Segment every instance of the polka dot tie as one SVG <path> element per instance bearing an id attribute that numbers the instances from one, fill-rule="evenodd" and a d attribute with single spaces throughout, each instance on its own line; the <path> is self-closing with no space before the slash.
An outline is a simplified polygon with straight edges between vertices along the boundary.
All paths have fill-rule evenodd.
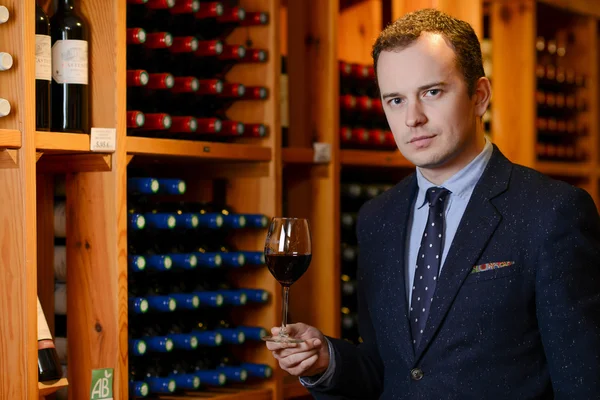
<path id="1" fill-rule="evenodd" d="M 433 187 L 427 190 L 426 197 L 429 204 L 429 214 L 419 250 L 412 290 L 412 297 L 410 309 L 410 321 L 414 348 L 417 348 L 424 330 L 435 291 L 443 249 L 444 219 L 444 204 L 446 199 L 451 192 L 445 188 Z"/>

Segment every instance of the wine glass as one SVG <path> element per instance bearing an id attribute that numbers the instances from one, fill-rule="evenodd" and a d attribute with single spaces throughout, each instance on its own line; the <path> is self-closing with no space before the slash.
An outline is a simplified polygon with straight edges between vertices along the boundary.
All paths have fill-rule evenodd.
<path id="1" fill-rule="evenodd" d="M 282 285 L 283 295 L 283 313 L 281 329 L 278 336 L 266 336 L 261 339 L 266 341 L 282 343 L 301 343 L 305 340 L 291 338 L 286 331 L 289 292 L 290 286 L 302 276 L 308 268 L 312 257 L 311 248 L 311 239 L 308 220 L 300 218 L 286 218 L 276 217 L 271 220 L 266 239 L 264 252 L 266 264 L 273 277 Z"/>

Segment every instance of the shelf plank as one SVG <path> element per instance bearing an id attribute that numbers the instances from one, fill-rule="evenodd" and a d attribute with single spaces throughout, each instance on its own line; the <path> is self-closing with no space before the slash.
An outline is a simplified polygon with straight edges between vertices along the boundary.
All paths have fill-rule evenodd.
<path id="1" fill-rule="evenodd" d="M 5 149 L 17 149 L 21 147 L 22 143 L 22 139 L 21 132 L 17 130 L 0 129 L 0 148 Z"/>
<path id="2" fill-rule="evenodd" d="M 37 131 L 35 141 L 37 150 L 56 152 L 90 152 L 90 136 L 86 134 L 47 132 Z"/>
<path id="3" fill-rule="evenodd" d="M 310 396 L 310 394 L 306 388 L 300 383 L 297 377 L 287 377 L 284 380 L 284 399 L 290 399 L 308 396 Z M 294 378 L 290 380 L 289 378 Z"/>
<path id="4" fill-rule="evenodd" d="M 399 151 L 380 151 L 358 150 L 341 150 L 341 166 L 381 167 L 414 168 L 414 165 L 404 157 Z"/>
<path id="5" fill-rule="evenodd" d="M 271 161 L 272 157 L 272 152 L 270 148 L 256 145 L 209 142 L 190 141 L 169 139 L 163 139 L 139 137 L 127 137 L 126 142 L 127 153 L 131 155 L 167 156 L 176 157 L 187 157 L 199 159 L 216 160 L 224 160 L 245 161 L 249 162 L 256 161 L 260 162 Z"/>
<path id="6" fill-rule="evenodd" d="M 68 382 L 67 378 L 61 378 L 60 380 L 51 382 L 38 382 L 39 396 L 42 397 L 47 396 L 54 393 L 60 389 L 68 386 Z"/>
<path id="7" fill-rule="evenodd" d="M 582 163 L 554 162 L 536 162 L 535 169 L 547 175 L 568 177 L 585 178 L 592 178 L 594 168 L 590 164 Z"/>
<path id="8" fill-rule="evenodd" d="M 314 164 L 314 149 L 310 148 L 282 148 L 282 159 L 284 163 L 293 164 Z"/>
<path id="9" fill-rule="evenodd" d="M 255 400 L 272 400 L 272 391 L 269 389 L 250 389 L 228 388 L 220 388 L 216 389 L 211 389 L 207 391 L 193 392 L 189 392 L 182 396 L 181 395 L 173 396 L 160 396 L 160 400 L 246 400 L 250 399 Z"/>

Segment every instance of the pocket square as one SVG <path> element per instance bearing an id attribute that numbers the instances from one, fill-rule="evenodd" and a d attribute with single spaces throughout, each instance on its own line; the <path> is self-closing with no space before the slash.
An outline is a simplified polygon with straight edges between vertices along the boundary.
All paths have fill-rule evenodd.
<path id="1" fill-rule="evenodd" d="M 471 274 L 475 273 L 484 272 L 484 271 L 496 269 L 503 268 L 510 266 L 514 264 L 514 261 L 504 261 L 500 262 L 496 262 L 488 263 L 477 265 L 472 268 Z"/>

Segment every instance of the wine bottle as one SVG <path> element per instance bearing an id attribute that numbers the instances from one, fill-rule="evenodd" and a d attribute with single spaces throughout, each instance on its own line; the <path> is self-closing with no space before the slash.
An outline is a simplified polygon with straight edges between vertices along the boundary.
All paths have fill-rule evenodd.
<path id="1" fill-rule="evenodd" d="M 289 117 L 290 113 L 289 108 L 289 96 L 288 94 L 289 90 L 288 67 L 288 57 L 282 54 L 281 59 L 280 88 L 280 117 L 282 136 L 282 147 L 289 147 Z"/>
<path id="2" fill-rule="evenodd" d="M 159 353 L 171 353 L 174 347 L 173 341 L 169 338 L 163 335 L 153 327 L 148 325 L 140 326 L 136 324 L 130 324 L 130 339 L 140 339 L 144 341 L 148 352 Z"/>
<path id="3" fill-rule="evenodd" d="M 65 283 L 61 283 L 55 282 L 54 297 L 54 303 L 55 309 L 54 311 L 56 315 L 67 315 L 67 287 Z"/>
<path id="4" fill-rule="evenodd" d="M 75 0 L 59 0 L 56 12 L 51 19 L 52 45 L 52 71 L 53 75 L 51 108 L 52 112 L 51 122 L 53 131 L 64 132 L 89 133 L 88 47 L 88 24 L 80 14 L 75 11 Z"/>
<path id="5" fill-rule="evenodd" d="M 158 365 L 150 365 L 145 367 L 142 376 L 144 376 L 144 380 L 149 386 L 149 392 L 152 394 L 170 394 L 175 392 L 177 388 L 175 380 L 164 375 L 165 374 Z"/>
<path id="6" fill-rule="evenodd" d="M 197 360 L 193 359 L 191 362 L 187 360 L 179 360 L 173 365 L 172 370 L 181 370 L 199 377 L 202 385 L 209 386 L 224 386 L 226 383 L 226 375 L 214 369 L 205 368 L 205 363 L 201 360 Z"/>
<path id="7" fill-rule="evenodd" d="M 130 379 L 129 384 L 129 392 L 130 396 L 139 398 L 143 398 L 147 397 L 150 392 L 150 389 L 147 383 L 142 381 L 131 381 Z"/>
<path id="8" fill-rule="evenodd" d="M 268 25 L 269 21 L 269 14 L 266 12 L 259 11 L 255 12 L 246 12 L 244 20 L 240 22 L 240 26 L 263 26 Z"/>
<path id="9" fill-rule="evenodd" d="M 5 117 L 9 115 L 11 110 L 11 106 L 9 101 L 5 99 L 1 98 L 0 99 L 0 117 Z"/>
<path id="10" fill-rule="evenodd" d="M 143 287 L 142 285 L 130 284 L 129 286 L 129 290 L 131 294 L 137 297 L 142 297 L 146 299 L 148 303 L 148 310 L 157 313 L 171 313 L 175 311 L 177 307 L 177 301 L 171 296 L 158 293 L 152 287 L 148 288 Z"/>
<path id="11" fill-rule="evenodd" d="M 60 364 L 63 365 L 68 363 L 68 345 L 67 338 L 65 337 L 55 336 L 54 339 L 54 343 Z"/>
<path id="12" fill-rule="evenodd" d="M 215 290 L 211 290 L 210 286 L 205 282 L 200 281 L 198 282 L 188 282 L 188 287 L 186 292 L 193 293 L 199 297 L 201 306 L 212 307 L 220 307 L 225 304 L 224 295 L 219 291 Z"/>
<path id="13" fill-rule="evenodd" d="M 198 339 L 199 344 L 206 347 L 213 347 L 220 346 L 223 342 L 223 337 L 221 333 L 209 328 L 209 326 L 202 320 L 193 320 L 191 323 L 189 319 L 179 321 L 179 326 L 189 332 L 195 335 Z"/>
<path id="14" fill-rule="evenodd" d="M 134 356 L 141 356 L 145 355 L 147 350 L 147 346 L 144 340 L 140 339 L 129 339 L 129 353 Z"/>
<path id="15" fill-rule="evenodd" d="M 187 186 L 185 181 L 180 179 L 175 179 L 159 178 L 159 193 L 165 194 L 180 195 L 184 194 L 187 190 Z"/>
<path id="16" fill-rule="evenodd" d="M 138 314 L 146 314 L 149 309 L 149 304 L 147 300 L 145 298 L 141 297 L 129 297 L 128 301 L 129 305 L 129 310 L 131 313 Z"/>
<path id="17" fill-rule="evenodd" d="M 199 343 L 198 337 L 192 332 L 188 332 L 179 325 L 174 323 L 161 329 L 161 333 L 173 341 L 174 346 L 174 350 L 184 350 L 189 351 L 194 350 L 198 347 Z"/>
<path id="18" fill-rule="evenodd" d="M 212 352 L 205 351 L 203 355 L 196 357 L 193 364 L 197 371 L 213 370 L 224 375 L 227 382 L 244 383 L 248 377 L 248 371 L 237 365 L 231 365 L 228 363 L 222 361 L 220 356 L 216 355 Z"/>
<path id="19" fill-rule="evenodd" d="M 246 11 L 242 7 L 236 6 L 234 7 L 225 7 L 222 14 L 213 18 L 206 18 L 200 23 L 196 25 L 196 35 L 206 40 L 218 38 L 224 39 L 246 18 Z"/>
<path id="20" fill-rule="evenodd" d="M 225 351 L 220 357 L 218 361 L 217 360 L 218 365 L 217 369 L 234 368 L 236 367 L 241 368 L 247 372 L 247 376 L 256 378 L 265 379 L 269 379 L 272 375 L 272 369 L 269 365 L 265 364 L 244 362 L 238 359 L 229 351 Z"/>
<path id="21" fill-rule="evenodd" d="M 127 189 L 129 195 L 134 195 L 139 194 L 143 195 L 154 194 L 158 193 L 160 186 L 159 180 L 153 178 L 147 177 L 134 177 L 132 178 L 128 178 L 127 182 L 128 184 Z"/>
<path id="22" fill-rule="evenodd" d="M 66 252 L 66 240 L 63 238 L 55 238 L 54 243 L 54 274 L 56 282 L 67 282 L 67 275 Z"/>
<path id="23" fill-rule="evenodd" d="M 0 6 L 0 24 L 3 24 L 7 22 L 10 18 L 10 14 L 8 8 L 4 6 Z"/>
<path id="24" fill-rule="evenodd" d="M 38 354 L 38 381 L 43 382 L 60 379 L 62 376 L 62 370 L 53 340 L 45 318 L 44 313 L 38 298 L 37 301 L 37 320 Z"/>
<path id="25" fill-rule="evenodd" d="M 225 245 L 217 245 L 208 244 L 201 246 L 209 252 L 217 252 L 221 255 L 222 263 L 225 266 L 237 268 L 245 265 L 246 261 L 245 255 L 241 252 L 234 251 L 230 251 Z"/>
<path id="26" fill-rule="evenodd" d="M 181 364 L 177 363 L 178 364 L 173 365 L 168 374 L 168 377 L 174 379 L 176 383 L 178 390 L 199 390 L 201 383 L 201 378 L 197 375 L 192 373 L 188 373 L 185 369 Z"/>

